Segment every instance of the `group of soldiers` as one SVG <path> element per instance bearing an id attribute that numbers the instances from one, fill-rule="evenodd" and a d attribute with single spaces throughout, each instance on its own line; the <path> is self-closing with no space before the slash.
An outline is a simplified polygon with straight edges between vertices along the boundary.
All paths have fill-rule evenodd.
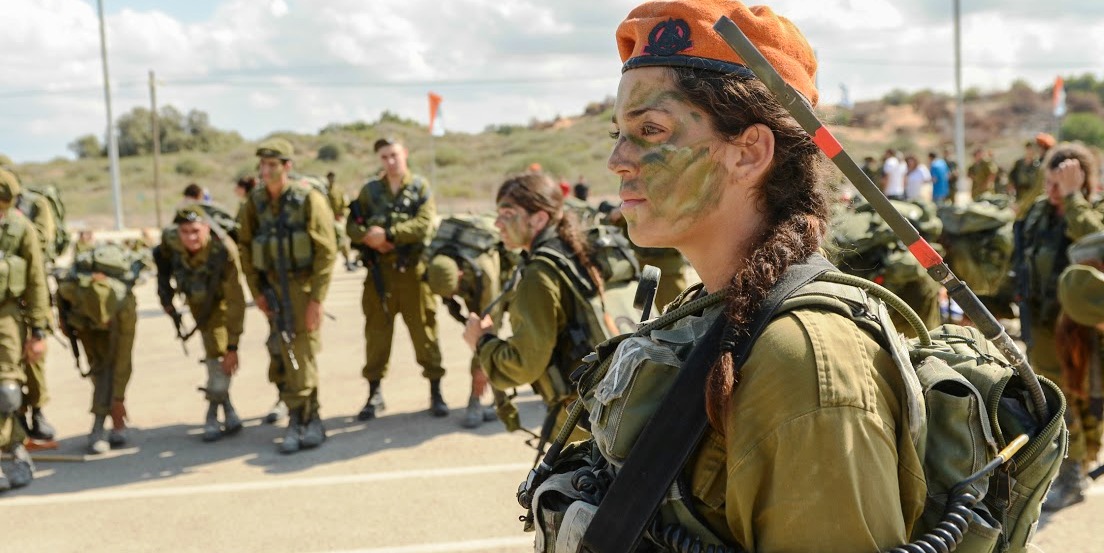
<path id="1" fill-rule="evenodd" d="M 1012 167 L 1008 189 L 997 191 L 994 166 L 980 149 L 968 176 L 980 182 L 971 182 L 971 203 L 964 205 L 938 204 L 922 200 L 891 200 L 895 207 L 935 246 L 957 275 L 971 287 L 994 316 L 1018 323 L 1020 338 L 1026 345 L 1031 364 L 1037 373 L 1060 385 L 1067 397 L 1070 453 L 1043 507 L 1053 511 L 1084 500 L 1085 477 L 1098 464 L 1104 411 L 1104 389 L 1100 358 L 1101 332 L 1077 313 L 1095 302 L 1100 291 L 1091 289 L 1104 265 L 1104 209 L 1097 158 L 1079 143 L 1057 143 L 1042 134 L 1039 139 L 1026 143 L 1025 156 Z M 906 301 L 930 329 L 946 322 L 970 324 L 962 312 L 900 242 L 872 207 L 862 202 L 837 207 L 833 230 L 835 261 L 842 270 L 881 284 Z M 909 326 L 895 316 L 897 327 L 904 332 Z"/>

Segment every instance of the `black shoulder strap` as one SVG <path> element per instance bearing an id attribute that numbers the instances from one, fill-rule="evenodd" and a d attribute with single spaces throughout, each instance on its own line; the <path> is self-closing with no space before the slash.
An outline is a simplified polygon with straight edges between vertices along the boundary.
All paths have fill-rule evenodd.
<path id="1" fill-rule="evenodd" d="M 674 384 L 641 433 L 599 507 L 584 536 L 580 551 L 587 553 L 626 553 L 634 551 L 663 500 L 704 434 L 708 423 L 705 408 L 705 379 L 719 353 L 727 318 L 720 316 L 690 353 Z M 733 355 L 735 368 L 743 365 L 754 343 L 770 321 L 783 300 L 824 272 L 836 269 L 822 255 L 815 254 L 801 264 L 791 266 L 772 289 L 757 312 L 748 332 L 737 335 Z"/>

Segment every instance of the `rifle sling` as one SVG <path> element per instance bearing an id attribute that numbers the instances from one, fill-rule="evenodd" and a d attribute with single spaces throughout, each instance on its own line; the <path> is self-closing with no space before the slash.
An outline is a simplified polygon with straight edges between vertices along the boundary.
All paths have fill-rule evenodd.
<path id="1" fill-rule="evenodd" d="M 641 433 L 602 501 L 584 536 L 580 551 L 587 553 L 626 553 L 635 551 L 645 531 L 706 430 L 708 422 L 705 410 L 705 379 L 718 356 L 725 328 L 728 324 L 727 317 L 720 316 L 691 351 L 675 382 Z M 771 290 L 756 313 L 747 333 L 737 333 L 733 353 L 734 368 L 738 371 L 746 360 L 753 344 L 768 324 L 782 301 L 823 273 L 835 268 L 823 257 L 815 253 L 803 263 L 791 266 Z"/>

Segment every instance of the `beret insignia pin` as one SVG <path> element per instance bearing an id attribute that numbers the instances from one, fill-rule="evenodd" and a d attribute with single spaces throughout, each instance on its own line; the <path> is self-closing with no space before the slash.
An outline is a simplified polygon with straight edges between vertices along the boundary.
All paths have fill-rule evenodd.
<path id="1" fill-rule="evenodd" d="M 659 56 L 670 56 L 691 48 L 693 44 L 690 38 L 690 27 L 684 19 L 671 19 L 657 23 L 649 33 L 648 44 L 642 51 L 647 54 Z"/>

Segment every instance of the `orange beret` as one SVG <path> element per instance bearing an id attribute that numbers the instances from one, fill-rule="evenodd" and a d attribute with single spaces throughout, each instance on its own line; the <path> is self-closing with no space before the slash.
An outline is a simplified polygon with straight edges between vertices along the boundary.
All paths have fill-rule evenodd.
<path id="1" fill-rule="evenodd" d="M 755 77 L 743 61 L 712 28 L 721 16 L 727 16 L 735 22 L 788 84 L 804 96 L 814 107 L 818 100 L 815 78 L 817 63 L 813 51 L 801 33 L 791 21 L 776 14 L 767 6 L 747 6 L 735 0 L 652 0 L 644 3 L 633 9 L 617 29 L 616 37 L 624 72 L 632 68 L 650 66 L 675 66 L 705 69 L 725 73 L 733 73 Z"/>
<path id="2" fill-rule="evenodd" d="M 1040 132 L 1035 136 L 1035 140 L 1038 145 L 1043 148 L 1048 149 L 1053 148 L 1056 144 L 1056 140 L 1053 136 L 1049 134 L 1044 132 Z"/>

